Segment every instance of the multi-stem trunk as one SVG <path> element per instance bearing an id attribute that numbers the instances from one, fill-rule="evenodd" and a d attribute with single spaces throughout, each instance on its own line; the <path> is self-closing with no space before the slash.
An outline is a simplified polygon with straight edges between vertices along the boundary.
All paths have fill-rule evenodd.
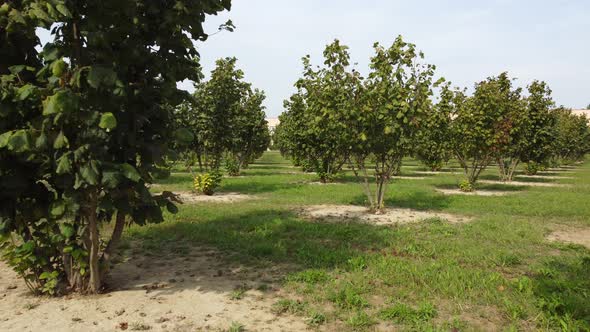
<path id="1" fill-rule="evenodd" d="M 516 169 L 519 163 L 519 159 L 515 158 L 511 158 L 507 160 L 505 160 L 501 158 L 497 158 L 497 161 L 499 170 L 500 180 L 504 182 L 509 182 L 513 180 L 513 177 Z"/>

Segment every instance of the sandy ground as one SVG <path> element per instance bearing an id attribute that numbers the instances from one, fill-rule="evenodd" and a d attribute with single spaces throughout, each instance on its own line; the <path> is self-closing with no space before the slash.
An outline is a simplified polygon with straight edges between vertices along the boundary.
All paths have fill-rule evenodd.
<path id="1" fill-rule="evenodd" d="M 479 180 L 478 183 L 491 184 L 511 185 L 516 186 L 525 186 L 546 187 L 567 187 L 570 185 L 564 184 L 545 182 L 534 182 L 514 181 L 505 182 L 501 181 L 487 180 Z"/>
<path id="2" fill-rule="evenodd" d="M 413 173 L 417 174 L 430 175 L 447 174 L 460 174 L 459 172 L 443 171 L 413 171 Z"/>
<path id="3" fill-rule="evenodd" d="M 426 178 L 427 177 L 422 177 L 404 176 L 393 176 L 392 179 L 396 179 L 411 180 L 425 180 Z"/>
<path id="4" fill-rule="evenodd" d="M 307 184 L 314 185 L 341 185 L 345 183 L 339 182 L 330 182 L 324 183 L 320 181 L 314 181 L 312 182 L 307 182 Z"/>
<path id="5" fill-rule="evenodd" d="M 519 178 L 538 179 L 548 179 L 552 180 L 567 179 L 572 179 L 575 177 L 565 176 L 560 176 L 540 175 L 517 175 L 514 177 Z"/>
<path id="6" fill-rule="evenodd" d="M 547 236 L 548 241 L 554 241 L 570 243 L 578 244 L 586 247 L 590 249 L 590 229 L 574 229 L 570 230 L 564 230 L 556 231 Z"/>
<path id="7" fill-rule="evenodd" d="M 451 189 L 437 188 L 436 191 L 442 193 L 446 195 L 458 195 L 481 196 L 501 196 L 518 193 L 514 191 L 503 191 L 493 190 L 495 191 L 487 190 L 478 190 L 470 192 L 465 192 L 458 189 Z"/>
<path id="8" fill-rule="evenodd" d="M 438 213 L 399 208 L 389 208 L 380 214 L 376 214 L 370 213 L 366 207 L 350 205 L 316 205 L 303 208 L 302 215 L 316 219 L 327 219 L 330 221 L 343 221 L 347 219 L 357 219 L 369 223 L 379 225 L 384 225 L 401 224 L 415 222 L 430 218 L 437 218 L 445 219 L 452 223 L 461 223 L 470 221 L 470 218 L 461 216 L 443 213 Z"/>
<path id="9" fill-rule="evenodd" d="M 247 200 L 254 199 L 256 196 L 237 193 L 215 193 L 211 196 L 205 195 L 200 195 L 195 193 L 191 191 L 175 191 L 175 192 L 183 203 L 196 203 L 200 202 L 223 203 L 230 203 Z"/>
<path id="10" fill-rule="evenodd" d="M 243 324 L 248 331 L 301 331 L 307 328 L 303 318 L 286 315 L 277 316 L 271 312 L 271 307 L 282 294 L 277 282 L 285 273 L 285 269 L 277 266 L 267 269 L 255 268 L 229 264 L 222 259 L 221 254 L 214 250 L 205 248 L 194 248 L 184 256 L 176 254 L 166 257 L 136 257 L 115 267 L 108 283 L 112 290 L 105 294 L 85 297 L 77 295 L 67 298 L 33 297 L 24 284 L 5 263 L 0 263 L 0 331 L 120 331 L 126 326 L 128 330 L 173 331 L 226 331 L 234 321 Z M 242 299 L 231 299 L 238 286 L 247 289 Z M 263 284 L 266 290 L 256 290 Z"/>

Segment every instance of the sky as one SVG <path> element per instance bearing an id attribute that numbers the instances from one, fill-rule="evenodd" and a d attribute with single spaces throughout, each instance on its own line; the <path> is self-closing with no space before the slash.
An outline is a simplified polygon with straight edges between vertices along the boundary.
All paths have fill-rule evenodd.
<path id="1" fill-rule="evenodd" d="M 350 47 L 352 61 L 358 63 L 358 70 L 367 74 L 369 60 L 373 53 L 373 43 L 377 41 L 388 47 L 399 34 L 425 53 L 426 61 L 437 66 L 436 75 L 452 82 L 455 86 L 472 88 L 475 82 L 506 71 L 518 80 L 514 83 L 525 88 L 533 79 L 545 80 L 553 91 L 556 104 L 574 108 L 585 108 L 590 101 L 590 0 L 484 0 L 440 0 L 404 1 L 390 0 L 233 0 L 231 11 L 207 18 L 207 31 L 214 32 L 221 23 L 230 18 L 236 26 L 236 31 L 216 34 L 205 42 L 197 44 L 202 58 L 202 65 L 206 74 L 213 70 L 215 60 L 221 57 L 235 56 L 248 81 L 266 92 L 267 116 L 275 117 L 283 111 L 283 103 L 295 90 L 293 85 L 302 73 L 301 57 L 310 53 L 314 64 L 321 64 L 323 47 L 336 38 Z M 179 86 L 190 90 L 193 86 L 186 81 Z"/>
<path id="2" fill-rule="evenodd" d="M 296 89 L 292 86 L 302 73 L 301 58 L 309 53 L 314 64 L 323 64 L 321 56 L 325 45 L 337 38 L 350 48 L 352 62 L 358 63 L 357 69 L 366 75 L 370 58 L 373 54 L 373 43 L 377 41 L 388 47 L 400 33 L 406 41 L 416 44 L 418 49 L 424 52 L 426 61 L 437 66 L 436 75 L 452 82 L 454 86 L 471 88 L 475 82 L 505 71 L 517 79 L 514 84 L 525 87 L 534 79 L 546 81 L 553 91 L 553 98 L 558 105 L 574 108 L 585 108 L 590 101 L 590 0 L 414 0 L 233 0 L 231 11 L 208 17 L 205 24 L 207 32 L 214 33 L 219 25 L 231 18 L 236 28 L 234 32 L 223 32 L 213 35 L 206 41 L 197 43 L 204 72 L 208 76 L 217 58 L 234 56 L 238 58 L 238 67 L 245 72 L 245 79 L 266 92 L 266 112 L 269 117 L 277 117 L 283 110 L 283 103 Z M 179 87 L 192 91 L 192 82 L 180 82 Z"/>

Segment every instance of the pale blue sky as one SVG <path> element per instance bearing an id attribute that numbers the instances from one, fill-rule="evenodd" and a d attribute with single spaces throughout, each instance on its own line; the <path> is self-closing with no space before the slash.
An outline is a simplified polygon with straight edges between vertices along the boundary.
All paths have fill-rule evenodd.
<path id="1" fill-rule="evenodd" d="M 505 71 L 518 78 L 517 84 L 525 86 L 533 79 L 546 80 L 552 89 L 555 101 L 568 107 L 584 108 L 590 101 L 590 0 L 569 1 L 497 0 L 479 1 L 425 0 L 421 1 L 351 0 L 234 0 L 231 12 L 209 19 L 207 26 L 212 32 L 221 23 L 231 17 L 237 28 L 233 33 L 219 33 L 199 46 L 205 72 L 212 70 L 216 58 L 236 55 L 240 67 L 246 72 L 246 79 L 267 92 L 267 115 L 275 116 L 282 112 L 282 102 L 294 91 L 293 84 L 301 73 L 301 57 L 310 53 L 316 64 L 321 64 L 321 53 L 325 45 L 336 37 L 349 46 L 353 61 L 358 62 L 361 72 L 367 72 L 367 63 L 373 51 L 372 44 L 376 41 L 389 45 L 399 33 L 408 41 L 415 43 L 425 53 L 427 61 L 436 65 L 438 74 L 457 85 L 471 87 L 474 82 Z"/>
<path id="2" fill-rule="evenodd" d="M 372 45 L 376 40 L 388 46 L 399 33 L 408 41 L 415 43 L 425 53 L 427 61 L 437 66 L 437 74 L 462 87 L 472 87 L 475 82 L 505 70 L 518 79 L 517 83 L 525 87 L 532 79 L 544 80 L 551 86 L 555 102 L 574 108 L 584 108 L 590 100 L 590 0 L 487 0 L 425 0 L 419 1 L 351 0 L 234 0 L 231 12 L 208 18 L 206 24 L 208 32 L 215 32 L 220 24 L 231 18 L 237 27 L 234 32 L 223 32 L 198 45 L 205 73 L 208 74 L 217 58 L 231 56 L 238 57 L 238 66 L 245 71 L 247 80 L 267 93 L 267 115 L 274 117 L 281 113 L 283 101 L 294 91 L 293 84 L 301 75 L 301 57 L 309 53 L 316 64 L 321 64 L 321 52 L 326 44 L 337 38 L 350 47 L 353 62 L 357 62 L 361 72 L 366 73 L 369 59 L 373 52 Z M 192 84 L 183 81 L 179 86 L 192 91 Z"/>

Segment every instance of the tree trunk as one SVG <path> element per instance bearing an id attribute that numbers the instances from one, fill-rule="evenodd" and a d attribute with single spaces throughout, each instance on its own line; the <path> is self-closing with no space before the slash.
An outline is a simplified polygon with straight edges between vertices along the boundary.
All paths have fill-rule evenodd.
<path id="1" fill-rule="evenodd" d="M 97 213 L 96 213 L 98 201 L 97 192 L 95 191 L 91 193 L 90 201 L 90 205 L 87 212 L 89 237 L 90 241 L 89 261 L 90 277 L 87 292 L 95 294 L 100 292 L 101 288 L 101 275 L 99 265 L 99 257 L 100 245 L 98 227 Z"/>
<path id="2" fill-rule="evenodd" d="M 125 214 L 119 211 L 116 216 L 115 224 L 112 235 L 106 247 L 101 256 L 99 264 L 101 268 L 101 279 L 104 279 L 108 274 L 110 270 L 110 262 L 113 255 L 118 246 L 124 229 L 125 223 Z"/>
<path id="3" fill-rule="evenodd" d="M 377 212 L 381 212 L 384 208 L 384 200 L 386 189 L 387 183 L 387 179 L 385 175 L 386 174 L 382 174 L 379 179 L 377 202 Z"/>
<path id="4" fill-rule="evenodd" d="M 203 166 L 201 153 L 198 150 L 197 152 L 197 156 L 199 168 L 199 170 L 202 174 L 203 170 Z"/>

